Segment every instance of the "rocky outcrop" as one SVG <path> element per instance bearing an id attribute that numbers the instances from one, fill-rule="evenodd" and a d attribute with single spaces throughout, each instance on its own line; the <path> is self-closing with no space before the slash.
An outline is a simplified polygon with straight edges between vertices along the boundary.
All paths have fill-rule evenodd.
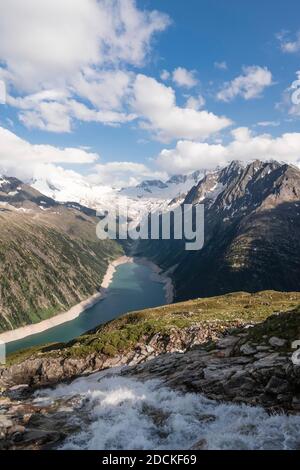
<path id="1" fill-rule="evenodd" d="M 35 403 L 30 399 L 14 400 L 7 397 L 0 400 L 0 450 L 20 450 L 25 449 L 30 450 L 45 449 L 51 449 L 58 446 L 64 439 L 72 433 L 78 432 L 88 419 L 88 408 L 83 410 L 81 398 L 75 397 L 64 399 L 58 399 L 53 401 L 49 404 L 45 403 Z"/>
<path id="2" fill-rule="evenodd" d="M 81 375 L 88 374 L 108 368 L 126 365 L 135 365 L 155 357 L 161 354 L 178 352 L 186 350 L 197 344 L 203 343 L 209 340 L 217 338 L 217 331 L 208 325 L 205 327 L 201 326 L 197 326 L 181 329 L 177 328 L 173 328 L 167 333 L 163 333 L 159 332 L 139 343 L 130 351 L 111 356 L 106 354 L 93 353 L 83 358 L 77 357 L 66 357 L 62 354 L 56 357 L 52 356 L 37 356 L 31 357 L 22 362 L 0 370 L 0 387 L 4 390 L 20 385 L 26 384 L 34 388 L 44 386 L 54 385 L 59 382 L 69 380 Z"/>
<path id="3" fill-rule="evenodd" d="M 56 383 L 62 380 L 69 380 L 79 375 L 86 374 L 118 365 L 137 364 L 162 354 L 188 350 L 197 345 L 216 340 L 235 329 L 247 325 L 261 322 L 278 310 L 282 312 L 293 310 L 300 302 L 300 294 L 267 291 L 254 294 L 239 292 L 213 298 L 203 298 L 130 313 L 97 328 L 65 344 L 56 344 L 43 346 L 19 352 L 15 356 L 9 357 L 7 367 L 0 367 L 0 387 L 5 388 L 16 385 L 25 384 L 37 387 Z M 273 336 L 277 336 L 280 325 L 274 329 Z M 297 335 L 297 322 L 291 330 Z"/>
<path id="4" fill-rule="evenodd" d="M 291 346 L 287 339 L 272 336 L 270 339 L 266 334 L 263 341 L 256 341 L 248 337 L 247 330 L 242 329 L 238 334 L 226 336 L 209 347 L 198 346 L 184 353 L 162 355 L 152 361 L 123 370 L 123 374 L 130 374 L 143 378 L 161 378 L 165 385 L 187 392 L 201 393 L 211 399 L 251 405 L 259 405 L 273 411 L 300 412 L 300 365 L 293 364 Z"/>
<path id="5" fill-rule="evenodd" d="M 171 352 L 183 346 L 182 338 L 174 331 L 174 337 L 168 339 L 158 334 L 152 341 L 151 345 L 137 347 L 134 353 L 123 360 L 118 358 L 98 364 L 98 368 L 108 367 L 128 363 L 129 367 L 122 368 L 118 373 L 131 376 L 138 380 L 159 379 L 163 385 L 184 392 L 200 393 L 214 400 L 262 406 L 272 413 L 281 412 L 300 413 L 300 366 L 294 365 L 291 359 L 291 354 L 285 351 L 286 339 L 277 337 L 266 338 L 263 345 L 250 340 L 246 330 L 240 330 L 237 334 L 225 336 L 213 344 L 197 345 L 184 352 Z M 92 423 L 91 404 L 80 395 L 68 396 L 43 401 L 32 399 L 32 388 L 27 385 L 18 385 L 5 390 L 0 399 L 0 449 L 51 449 L 59 447 L 71 434 L 79 432 L 82 427 Z M 34 376 L 39 385 L 57 380 L 58 376 L 70 377 L 74 372 L 93 372 L 95 364 L 91 361 L 75 365 L 67 361 L 64 365 L 56 362 L 45 364 L 39 380 Z M 155 422 L 165 419 L 158 410 L 144 410 Z M 168 352 L 145 362 L 158 352 L 157 345 L 163 341 Z M 206 448 L 206 441 L 200 438 L 191 449 L 202 450 Z M 208 421 L 216 418 L 208 415 L 200 418 Z"/>
<path id="6" fill-rule="evenodd" d="M 300 410 L 300 367 L 290 359 L 295 356 L 294 343 L 300 336 L 300 311 L 298 306 L 283 313 L 276 313 L 259 323 L 247 323 L 242 320 L 243 315 L 248 315 L 251 308 L 257 309 L 257 318 L 261 309 L 271 307 L 263 305 L 267 299 L 273 298 L 273 310 L 276 304 L 276 297 L 280 297 L 282 306 L 288 308 L 297 298 L 297 294 L 264 293 L 253 295 L 239 293 L 227 296 L 178 304 L 142 312 L 133 313 L 100 327 L 100 329 L 78 338 L 69 344 L 51 346 L 35 350 L 22 360 L 17 355 L 18 362 L 0 370 L 0 386 L 4 396 L 8 396 L 12 387 L 27 385 L 32 389 L 52 385 L 108 368 L 127 365 L 125 372 L 150 377 L 163 377 L 165 382 L 171 386 L 201 393 L 218 400 L 226 400 L 294 410 Z M 221 320 L 225 314 L 222 309 L 226 302 L 228 320 Z M 206 311 L 210 312 L 210 321 L 205 320 Z M 119 344 L 119 349 L 113 348 L 113 344 Z"/>

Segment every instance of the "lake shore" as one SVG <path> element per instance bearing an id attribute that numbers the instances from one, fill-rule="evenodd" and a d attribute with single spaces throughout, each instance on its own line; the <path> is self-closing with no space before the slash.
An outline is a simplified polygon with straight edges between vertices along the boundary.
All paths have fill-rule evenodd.
<path id="1" fill-rule="evenodd" d="M 119 265 L 131 262 L 131 259 L 126 256 L 118 258 L 109 264 L 103 279 L 100 290 L 95 294 L 70 308 L 68 311 L 60 313 L 50 318 L 35 324 L 32 324 L 2 333 L 0 335 L 0 342 L 7 343 L 23 339 L 29 336 L 37 334 L 75 319 L 86 310 L 94 306 L 98 302 L 103 299 L 109 286 L 112 281 L 116 269 Z"/>
<path id="2" fill-rule="evenodd" d="M 105 297 L 107 291 L 113 279 L 117 267 L 123 264 L 132 263 L 142 264 L 149 267 L 153 273 L 153 280 L 163 283 L 164 287 L 166 303 L 172 303 L 174 296 L 174 290 L 171 278 L 166 273 L 162 273 L 162 269 L 154 263 L 144 258 L 135 258 L 126 256 L 122 256 L 113 261 L 109 264 L 106 272 L 103 278 L 101 286 L 99 291 L 90 297 L 75 305 L 67 311 L 58 314 L 48 319 L 42 321 L 38 323 L 29 325 L 5 332 L 0 334 L 0 342 L 4 343 L 8 343 L 20 340 L 33 335 L 41 333 L 47 330 L 71 321 L 77 318 L 86 310 L 92 307 Z"/>

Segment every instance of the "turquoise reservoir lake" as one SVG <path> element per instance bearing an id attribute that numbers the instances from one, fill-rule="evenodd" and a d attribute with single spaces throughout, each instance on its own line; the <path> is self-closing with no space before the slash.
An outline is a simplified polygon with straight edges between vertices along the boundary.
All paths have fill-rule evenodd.
<path id="1" fill-rule="evenodd" d="M 100 325 L 118 317 L 125 313 L 136 310 L 159 306 L 166 303 L 164 287 L 163 283 L 157 281 L 153 275 L 153 271 L 147 266 L 133 262 L 120 265 L 117 267 L 112 281 L 107 291 L 106 296 L 91 308 L 83 312 L 80 316 L 73 320 L 45 331 L 14 342 L 7 343 L 6 348 L 8 354 L 28 347 L 55 342 L 66 342 Z"/>

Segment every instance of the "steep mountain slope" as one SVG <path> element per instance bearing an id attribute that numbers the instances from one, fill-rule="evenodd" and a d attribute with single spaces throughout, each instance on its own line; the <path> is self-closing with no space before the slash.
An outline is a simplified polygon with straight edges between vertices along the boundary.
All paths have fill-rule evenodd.
<path id="1" fill-rule="evenodd" d="M 228 292 L 243 290 L 252 292 L 264 289 L 271 289 L 291 291 L 300 289 L 300 172 L 298 168 L 276 162 L 264 163 L 260 161 L 255 161 L 245 167 L 237 162 L 233 162 L 226 168 L 206 175 L 187 195 L 184 202 L 195 205 L 200 203 L 205 205 L 205 243 L 202 251 L 186 252 L 184 242 L 175 240 L 167 241 L 163 240 L 140 242 L 136 252 L 151 258 L 166 270 L 171 268 L 178 300 L 192 297 L 222 294 Z"/>
<path id="2" fill-rule="evenodd" d="M 43 195 L 36 190 L 14 178 L 2 177 L 0 183 L 0 332 L 39 321 L 54 315 L 95 293 L 99 287 L 110 260 L 117 257 L 122 251 L 118 244 L 112 241 L 99 241 L 96 237 L 95 227 L 97 219 L 92 211 L 79 205 L 59 204 L 52 199 Z"/>

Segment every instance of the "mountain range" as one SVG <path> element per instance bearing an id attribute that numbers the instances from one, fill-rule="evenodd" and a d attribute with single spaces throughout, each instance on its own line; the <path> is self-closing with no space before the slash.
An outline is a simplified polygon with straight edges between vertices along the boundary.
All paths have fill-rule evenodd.
<path id="1" fill-rule="evenodd" d="M 277 162 L 264 162 L 257 160 L 246 165 L 236 161 L 231 162 L 228 166 L 211 171 L 200 170 L 191 174 L 174 176 L 165 182 L 155 180 L 145 181 L 135 187 L 118 190 L 105 187 L 80 186 L 78 182 L 68 185 L 47 180 L 32 181 L 30 185 L 10 177 L 0 177 L 0 255 L 1 259 L 0 274 L 0 327 L 2 331 L 45 319 L 79 302 L 97 291 L 110 260 L 121 254 L 124 249 L 137 256 L 147 257 L 157 264 L 172 277 L 176 293 L 175 300 L 218 295 L 240 290 L 252 292 L 268 289 L 287 291 L 299 291 L 300 267 L 300 244 L 298 235 L 300 222 L 300 172 L 298 168 Z M 170 211 L 181 204 L 205 205 L 205 241 L 203 249 L 193 252 L 185 251 L 185 240 L 141 240 L 122 247 L 115 241 L 99 241 L 95 235 L 96 209 L 106 209 L 129 200 L 131 215 L 137 219 L 150 210 Z M 43 188 L 44 194 L 36 188 Z"/>
<path id="2" fill-rule="evenodd" d="M 206 170 L 200 170 L 187 175 L 175 175 L 165 182 L 158 180 L 147 180 L 142 182 L 136 186 L 126 187 L 119 189 L 108 186 L 90 184 L 85 180 L 73 178 L 62 179 L 57 176 L 53 177 L 49 176 L 33 180 L 28 183 L 35 189 L 53 199 L 59 202 L 75 202 L 87 207 L 92 208 L 101 212 L 113 209 L 118 205 L 121 213 L 128 206 L 130 217 L 136 220 L 140 220 L 144 215 L 150 211 L 167 211 L 170 203 L 172 201 L 177 205 L 181 203 L 184 199 L 189 190 L 202 179 L 207 172 Z"/>
<path id="3" fill-rule="evenodd" d="M 205 242 L 202 250 L 193 252 L 185 251 L 185 242 L 177 240 L 156 240 L 140 241 L 136 251 L 137 255 L 147 256 L 172 274 L 175 287 L 177 301 L 189 298 L 223 294 L 234 291 L 243 291 L 253 292 L 266 289 L 285 290 L 283 291 L 300 290 L 300 244 L 299 240 L 300 218 L 300 172 L 298 168 L 276 162 L 262 162 L 257 160 L 245 166 L 235 161 L 226 167 L 207 174 L 186 194 L 183 203 L 194 204 L 205 204 Z"/>

